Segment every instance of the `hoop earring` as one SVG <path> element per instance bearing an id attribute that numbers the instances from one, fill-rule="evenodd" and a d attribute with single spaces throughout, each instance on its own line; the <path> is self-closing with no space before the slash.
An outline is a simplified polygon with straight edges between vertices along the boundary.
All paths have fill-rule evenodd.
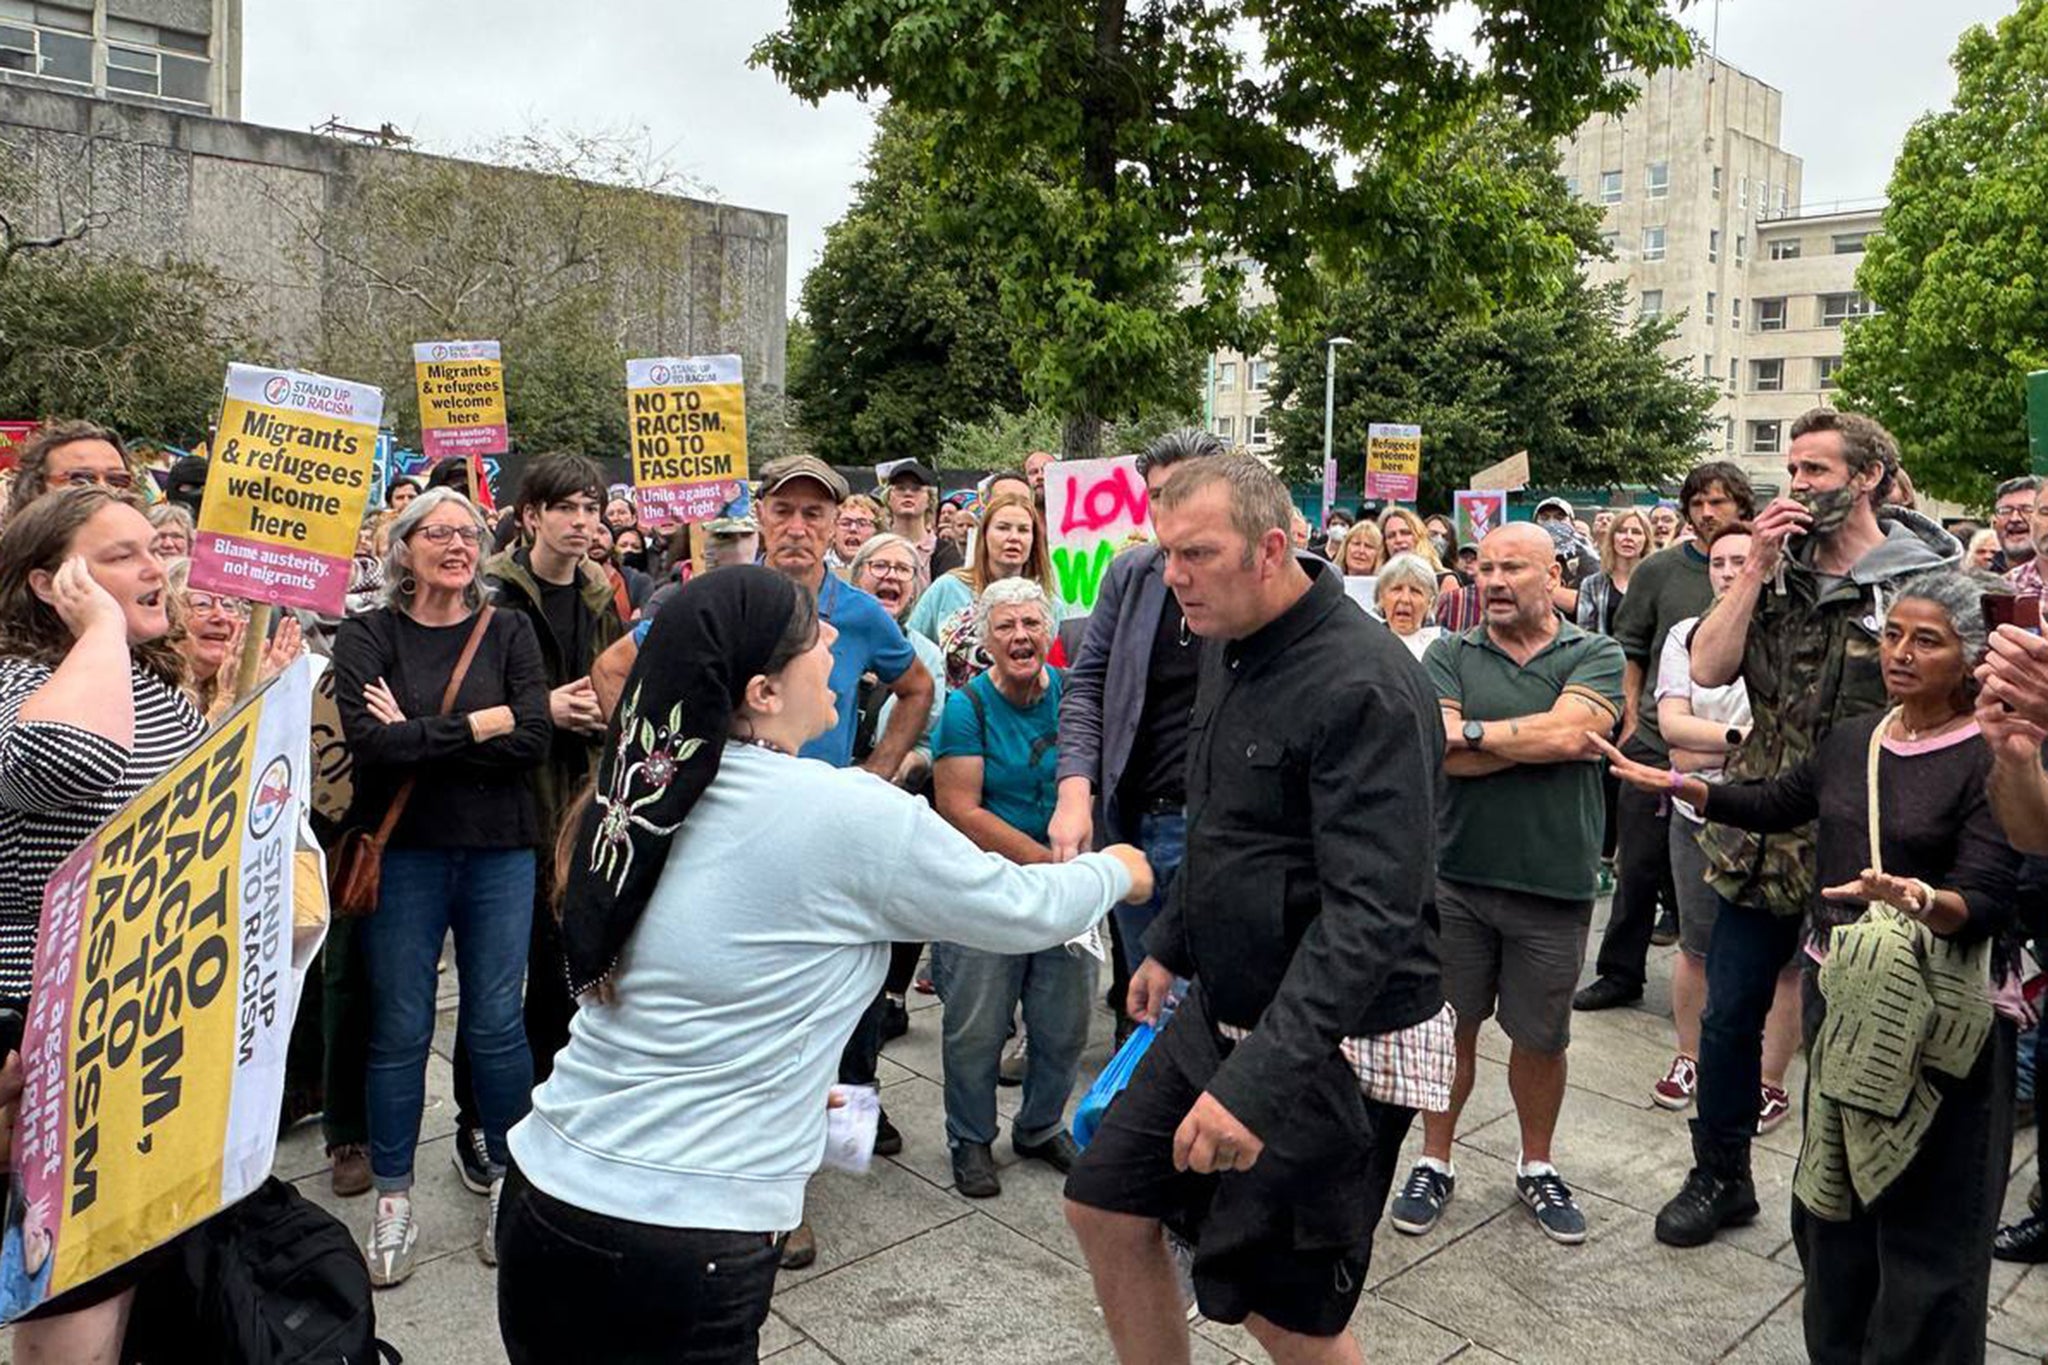
<path id="1" fill-rule="evenodd" d="M 401 596 L 408 599 L 415 597 L 418 591 L 417 581 L 411 573 L 407 572 L 399 578 L 398 589 Z"/>

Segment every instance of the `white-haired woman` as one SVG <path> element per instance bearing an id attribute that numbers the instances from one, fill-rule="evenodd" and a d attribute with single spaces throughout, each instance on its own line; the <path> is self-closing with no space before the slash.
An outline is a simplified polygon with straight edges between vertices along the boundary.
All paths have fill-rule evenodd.
<path id="1" fill-rule="evenodd" d="M 1419 554 L 1409 552 L 1396 555 L 1380 569 L 1374 586 L 1376 607 L 1383 620 L 1418 660 L 1443 630 L 1431 620 L 1438 593 L 1438 576 L 1434 567 Z"/>
<path id="2" fill-rule="evenodd" d="M 378 1197 L 365 1249 L 375 1285 L 397 1284 L 412 1272 L 418 1228 L 409 1194 L 424 1098 L 424 1073 L 434 1026 L 440 946 L 452 928 L 456 941 L 462 1025 L 487 1147 L 495 1170 L 505 1167 L 505 1133 L 528 1109 L 533 1074 L 520 1011 L 534 894 L 535 850 L 546 837 L 525 778 L 548 754 L 552 738 L 546 669 L 531 624 L 522 613 L 487 609 L 477 571 L 490 528 L 475 505 L 454 490 L 439 487 L 414 498 L 391 524 L 386 566 L 387 605 L 342 623 L 334 647 L 337 704 L 356 768 L 350 827 L 378 828 L 402 793 L 405 803 L 384 852 L 379 904 L 357 933 L 371 985 L 368 1093 L 371 1171 Z M 487 1224 L 479 1249 L 491 1260 L 492 1230 Z M 442 699 L 461 670 L 450 704 Z"/>
<path id="3" fill-rule="evenodd" d="M 956 1187 L 965 1197 L 986 1198 L 1001 1193 L 992 1150 L 996 1134 L 995 1098 L 1002 1050 L 1020 1002 L 1031 1048 L 1020 1109 L 1012 1123 L 1012 1151 L 1066 1172 L 1078 1154 L 1063 1119 L 1086 1041 L 1089 1006 L 1095 990 L 1095 960 L 1084 951 L 1063 945 L 1031 953 L 997 953 L 944 942 L 934 945 L 934 976 L 944 1002 L 943 1037 L 946 1125 Z M 936 803 L 940 814 L 979 847 L 1021 864 L 1053 862 L 1047 831 L 1056 806 L 1061 672 L 1046 665 L 1055 629 L 1055 608 L 1039 584 L 1025 575 L 990 583 L 976 603 L 977 640 L 991 666 L 951 696 L 937 746 Z"/>

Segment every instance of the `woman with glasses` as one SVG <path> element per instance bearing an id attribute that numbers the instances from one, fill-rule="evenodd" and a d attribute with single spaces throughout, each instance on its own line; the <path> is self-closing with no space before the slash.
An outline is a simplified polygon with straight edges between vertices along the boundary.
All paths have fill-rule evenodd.
<path id="1" fill-rule="evenodd" d="M 166 573 L 170 595 L 170 616 L 176 628 L 171 637 L 186 665 L 185 693 L 211 725 L 223 717 L 236 701 L 234 685 L 248 617 L 247 603 L 217 593 L 189 588 L 190 562 L 179 558 L 168 563 Z M 283 615 L 263 654 L 258 681 L 274 676 L 303 652 L 303 633 L 295 616 Z"/>
<path id="2" fill-rule="evenodd" d="M 401 797 L 404 806 L 385 848 L 378 907 L 356 930 L 371 984 L 368 1095 L 371 1173 L 378 1197 L 365 1248 L 374 1285 L 397 1285 L 413 1272 L 418 1230 L 410 1192 L 424 1098 L 424 1073 L 435 1020 L 438 963 L 444 936 L 455 933 L 462 1028 L 492 1172 L 492 1219 L 506 1156 L 505 1133 L 527 1111 L 533 1073 L 520 1011 L 542 827 L 525 776 L 548 757 L 552 736 L 546 673 L 532 626 L 522 613 L 487 609 L 477 575 L 487 523 L 467 497 L 439 487 L 417 496 L 391 524 L 386 566 L 387 605 L 343 622 L 335 643 L 336 699 L 356 768 L 350 827 L 376 829 Z M 478 1246 L 487 1264 L 494 1259 L 489 1223 Z M 468 661 L 448 705 L 442 701 L 466 656 Z"/>
<path id="3" fill-rule="evenodd" d="M 864 544 L 882 528 L 883 509 L 874 499 L 860 494 L 853 494 L 841 504 L 827 560 L 828 567 L 843 574 Z"/>
<path id="4" fill-rule="evenodd" d="M 149 509 L 147 517 L 155 531 L 152 541 L 152 552 L 165 562 L 190 557 L 195 530 L 195 524 L 191 514 L 183 507 L 170 503 L 159 503 Z"/>

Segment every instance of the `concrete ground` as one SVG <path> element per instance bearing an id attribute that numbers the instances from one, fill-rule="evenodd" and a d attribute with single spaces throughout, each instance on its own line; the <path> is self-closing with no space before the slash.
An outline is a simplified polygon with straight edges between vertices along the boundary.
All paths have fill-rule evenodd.
<path id="1" fill-rule="evenodd" d="M 1458 1145 L 1459 1192 L 1433 1235 L 1412 1239 L 1381 1225 L 1368 1287 L 1353 1327 L 1373 1362 L 1629 1362 L 1794 1362 L 1804 1359 L 1799 1323 L 1801 1279 L 1789 1232 L 1790 1183 L 1801 1130 L 1798 1114 L 1759 1144 L 1754 1161 L 1764 1217 L 1705 1248 L 1680 1253 L 1653 1241 L 1653 1212 L 1680 1184 L 1690 1159 L 1684 1117 L 1653 1106 L 1649 1090 L 1671 1057 L 1666 988 L 1671 949 L 1657 949 L 1648 996 L 1640 1007 L 1576 1017 L 1570 1083 L 1557 1146 L 1559 1165 L 1589 1218 L 1589 1241 L 1569 1248 L 1546 1241 L 1512 1192 L 1518 1135 L 1505 1080 L 1506 1040 L 1490 1024 L 1482 1034 L 1480 1072 Z M 816 1266 L 781 1278 L 762 1353 L 778 1365 L 991 1361 L 1010 1365 L 1111 1360 L 1084 1266 L 1059 1212 L 1060 1178 L 1039 1164 L 1014 1165 L 1006 1134 L 997 1145 L 1005 1192 L 996 1200 L 970 1201 L 953 1194 L 943 1133 L 938 1012 L 930 997 L 914 996 L 911 1032 L 885 1049 L 883 1103 L 905 1135 L 905 1151 L 861 1178 L 825 1174 L 812 1184 L 810 1213 L 821 1244 Z M 486 1204 L 460 1186 L 449 1160 L 451 1011 L 445 1011 L 430 1070 L 419 1172 L 421 1264 L 411 1281 L 377 1296 L 380 1330 L 415 1365 L 500 1362 L 492 1272 L 474 1254 Z M 2048 1359 L 2048 1269 L 1994 1266 L 1988 1358 L 1999 1365 Z M 277 1171 L 363 1233 L 371 1199 L 336 1200 L 329 1191 L 317 1128 L 294 1131 L 280 1146 Z M 1243 1330 L 1208 1324 L 1194 1338 L 1196 1365 L 1265 1358 Z M 2022 1210 L 2036 1142 L 2032 1129 L 2018 1134 L 2008 1214 Z M 1107 1056 L 1111 1020 L 1101 1015 L 1083 1085 Z M 1019 1092 L 1003 1090 L 999 1107 L 1012 1112 Z"/>

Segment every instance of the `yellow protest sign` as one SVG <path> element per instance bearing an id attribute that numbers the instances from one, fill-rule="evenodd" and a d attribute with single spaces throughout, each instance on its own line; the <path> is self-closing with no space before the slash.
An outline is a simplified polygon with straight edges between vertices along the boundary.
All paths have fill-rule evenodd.
<path id="1" fill-rule="evenodd" d="M 1380 498 L 1413 502 L 1419 494 L 1419 476 L 1421 460 L 1421 430 L 1420 426 L 1376 423 L 1368 426 L 1367 469 L 1364 491 L 1366 498 Z"/>
<path id="2" fill-rule="evenodd" d="M 451 455 L 502 454 L 508 450 L 508 432 L 500 342 L 494 341 L 440 341 L 416 343 L 413 348 L 423 450 L 430 462 Z"/>
<path id="3" fill-rule="evenodd" d="M 267 1177 L 274 1156 L 286 1053 L 303 970 L 319 934 L 294 942 L 299 816 L 307 791 L 310 664 L 301 660 L 232 713 L 192 753 L 136 796 L 59 868 L 45 890 L 22 1053 L 25 1073 L 0 1254 L 0 1321 L 140 1255 L 249 1193 Z"/>
<path id="4" fill-rule="evenodd" d="M 735 354 L 702 357 L 629 360 L 627 367 L 627 399 L 635 495 L 643 524 L 660 526 L 712 520 L 746 511 L 748 473 L 742 359 Z"/>
<path id="5" fill-rule="evenodd" d="M 231 364 L 192 553 L 191 587 L 249 600 L 310 609 L 332 617 L 342 614 L 357 535 L 368 499 L 383 399 L 377 388 L 311 374 Z"/>

